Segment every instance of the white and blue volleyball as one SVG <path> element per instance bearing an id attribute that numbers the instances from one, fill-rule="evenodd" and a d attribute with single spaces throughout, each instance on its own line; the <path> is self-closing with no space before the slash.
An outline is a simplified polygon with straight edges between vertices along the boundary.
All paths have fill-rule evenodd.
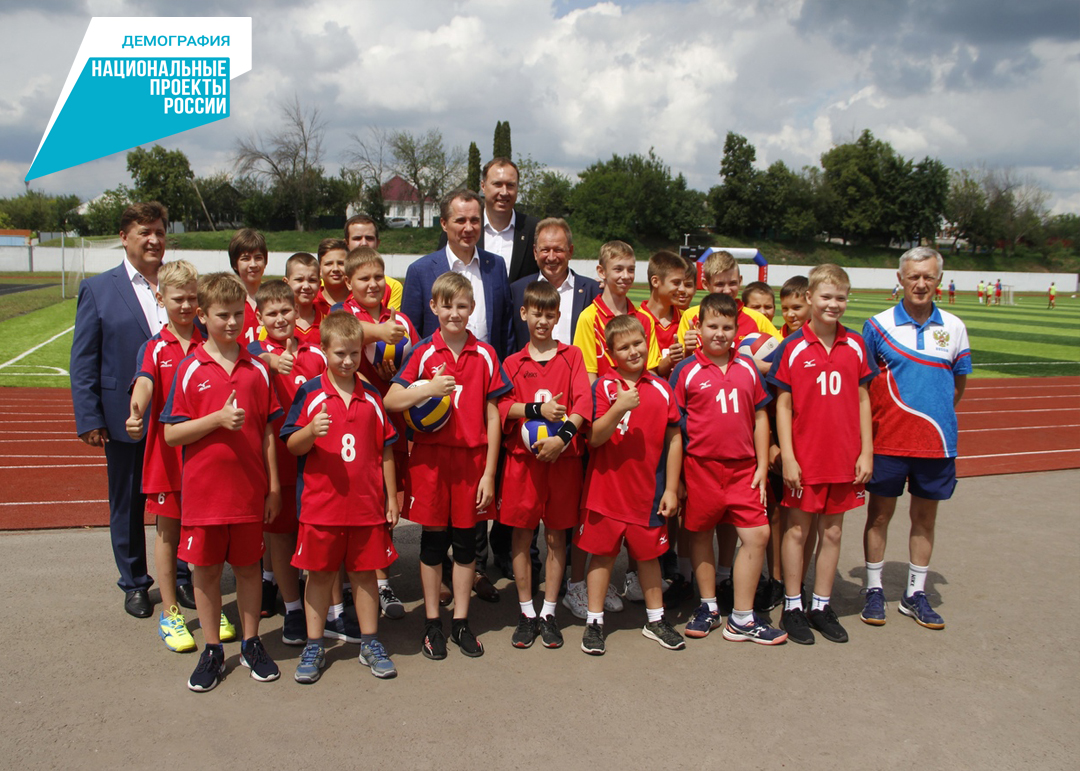
<path id="1" fill-rule="evenodd" d="M 414 430 L 426 433 L 433 433 L 443 428 L 449 420 L 452 410 L 451 394 L 440 397 L 431 397 L 405 411 L 404 418 L 407 425 Z M 427 384 L 429 380 L 418 380 L 408 386 L 409 389 L 420 387 Z"/>
<path id="2" fill-rule="evenodd" d="M 554 422 L 541 419 L 530 419 L 522 422 L 521 431 L 521 436 L 526 448 L 530 450 L 534 455 L 538 454 L 538 450 L 533 447 L 536 442 L 556 435 L 559 430 L 562 426 L 562 422 Z"/>
<path id="3" fill-rule="evenodd" d="M 376 341 L 365 346 L 365 354 L 369 362 L 376 366 L 387 361 L 394 363 L 395 369 L 399 369 L 412 348 L 412 341 L 407 333 L 398 343 L 387 343 L 383 341 Z"/>

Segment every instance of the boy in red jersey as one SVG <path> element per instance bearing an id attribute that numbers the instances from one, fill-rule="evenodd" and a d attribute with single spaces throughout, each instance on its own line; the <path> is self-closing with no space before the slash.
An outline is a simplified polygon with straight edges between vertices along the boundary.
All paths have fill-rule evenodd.
<path id="1" fill-rule="evenodd" d="M 629 556 L 637 561 L 648 616 L 642 634 L 671 650 L 685 649 L 683 638 L 664 617 L 660 556 L 666 552 L 668 538 L 665 520 L 677 513 L 677 490 L 682 453 L 675 400 L 668 384 L 646 370 L 649 346 L 640 320 L 626 315 L 613 318 L 605 328 L 606 344 L 616 367 L 593 383 L 594 414 L 587 438 L 591 449 L 578 546 L 592 556 L 588 574 L 588 613 L 581 648 L 591 656 L 605 653 L 603 625 L 605 597 L 614 563 L 625 540 Z"/>
<path id="2" fill-rule="evenodd" d="M 583 479 L 582 440 L 575 436 L 591 414 L 590 389 L 580 350 L 558 342 L 551 337 L 560 317 L 560 300 L 557 288 L 545 281 L 534 281 L 525 288 L 520 313 L 530 332 L 530 342 L 520 351 L 507 358 L 503 367 L 514 388 L 499 401 L 500 416 L 506 429 L 506 459 L 501 489 L 507 493 L 499 502 L 498 516 L 501 523 L 513 527 L 511 553 L 520 609 L 519 622 L 511 640 L 515 648 L 529 648 L 539 634 L 545 647 L 560 648 L 564 642 L 554 615 L 566 559 L 566 531 L 577 527 Z M 545 598 L 539 618 L 532 601 L 531 536 L 543 519 L 547 546 Z M 523 421 L 539 419 L 560 424 L 559 430 L 527 447 L 521 436 Z"/>
<path id="3" fill-rule="evenodd" d="M 314 301 L 315 306 L 324 316 L 328 314 L 333 306 L 343 303 L 349 297 L 349 291 L 344 266 L 348 250 L 344 239 L 327 238 L 321 241 L 317 251 L 322 287 Z"/>
<path id="4" fill-rule="evenodd" d="M 297 313 L 293 291 L 288 284 L 280 281 L 266 281 L 256 293 L 258 320 L 266 331 L 266 338 L 249 344 L 247 352 L 256 357 L 268 352 L 276 357 L 279 366 L 272 376 L 272 383 L 279 405 L 290 405 L 301 384 L 322 374 L 326 367 L 326 359 L 320 349 L 305 342 L 299 344 L 294 336 Z M 304 613 L 299 584 L 299 572 L 290 562 L 295 549 L 298 526 L 296 502 L 297 466 L 294 456 L 287 451 L 283 440 L 278 438 L 275 445 L 282 496 L 282 507 L 279 515 L 262 527 L 268 536 L 269 566 L 273 569 L 262 573 L 264 592 L 268 583 L 280 590 L 286 611 L 282 633 L 283 643 L 299 647 L 306 642 Z M 276 437 L 285 422 L 283 415 L 272 425 Z M 276 605 L 276 589 L 271 589 L 270 593 Z"/>
<path id="5" fill-rule="evenodd" d="M 165 327 L 145 344 L 139 354 L 140 367 L 132 385 L 130 412 L 126 425 L 129 436 L 137 442 L 146 431 L 147 438 L 142 477 L 142 491 L 147 495 L 146 512 L 155 515 L 156 535 L 154 551 L 155 563 L 158 567 L 163 610 L 159 617 L 159 635 L 169 650 L 186 653 L 197 648 L 179 608 L 177 593 L 178 572 L 177 553 L 180 534 L 180 491 L 182 459 L 180 449 L 166 446 L 159 418 L 178 365 L 191 349 L 202 341 L 202 336 L 194 322 L 197 306 L 197 271 L 191 263 L 179 260 L 163 265 L 158 274 L 157 302 L 166 309 L 169 320 Z M 189 573 L 185 562 L 182 572 L 187 592 L 191 590 Z M 236 631 L 222 624 L 223 631 Z"/>
<path id="6" fill-rule="evenodd" d="M 259 325 L 256 313 L 255 295 L 261 285 L 268 262 L 268 253 L 265 238 L 259 231 L 249 228 L 243 228 L 234 235 L 228 246 L 228 253 L 232 270 L 240 279 L 247 292 L 243 324 L 240 337 L 241 345 L 246 346 L 259 339 Z"/>
<path id="7" fill-rule="evenodd" d="M 281 433 L 291 454 L 300 456 L 297 507 L 300 523 L 294 566 L 308 571 L 305 595 L 307 606 L 307 641 L 294 677 L 297 682 L 312 683 L 319 679 L 325 660 L 323 642 L 325 619 L 340 564 L 344 563 L 352 584 L 361 635 L 359 660 L 378 678 L 394 678 L 398 672 L 377 637 L 379 607 L 376 569 L 386 568 L 398 557 L 389 535 L 399 518 L 392 444 L 398 437 L 382 405 L 377 389 L 357 374 L 363 355 L 363 332 L 358 321 L 347 313 L 333 312 L 321 324 L 321 343 L 327 358 L 327 372 L 299 387 Z"/>
<path id="8" fill-rule="evenodd" d="M 676 337 L 682 313 L 675 305 L 675 299 L 684 294 L 683 285 L 686 280 L 686 261 L 677 254 L 667 251 L 661 251 L 654 254 L 649 260 L 647 273 L 650 286 L 650 297 L 639 309 L 652 320 L 661 359 L 655 371 L 661 377 L 668 377 L 676 364 L 684 358 L 682 346 Z"/>
<path id="9" fill-rule="evenodd" d="M 251 669 L 252 678 L 263 682 L 277 679 L 280 673 L 258 637 L 260 596 L 259 560 L 263 552 L 262 525 L 277 516 L 281 503 L 271 422 L 280 414 L 266 365 L 249 355 L 238 342 L 244 320 L 245 288 L 227 273 L 214 273 L 201 278 L 198 286 L 199 318 L 207 328 L 208 339 L 181 363 L 161 416 L 166 442 L 171 446 L 184 446 L 181 527 L 178 557 L 192 564 L 197 609 L 206 645 L 187 686 L 198 693 L 215 688 L 224 670 L 224 656 L 218 633 L 221 605 L 220 581 L 225 561 L 233 565 L 243 632 L 240 663 Z"/>
<path id="10" fill-rule="evenodd" d="M 811 309 L 810 322 L 784 340 L 777 351 L 767 380 L 777 389 L 777 426 L 782 458 L 785 493 L 781 505 L 790 509 L 782 546 L 785 600 L 780 624 L 793 642 L 804 644 L 814 643 L 813 626 L 828 640 L 846 643 L 848 636 L 829 603 L 839 555 L 844 513 L 866 502 L 864 486 L 871 476 L 873 461 L 872 430 L 868 383 L 877 373 L 876 365 L 869 360 L 862 336 L 838 323 L 846 308 L 850 281 L 845 271 L 833 264 L 823 264 L 810 271 L 807 298 Z M 819 541 L 812 605 L 808 613 L 802 608 L 801 583 L 803 575 L 804 547 L 814 514 L 820 515 L 817 528 Z"/>
<path id="11" fill-rule="evenodd" d="M 284 281 L 293 291 L 296 310 L 295 337 L 300 342 L 315 346 L 320 344 L 319 326 L 323 315 L 315 303 L 320 287 L 320 276 L 318 260 L 312 255 L 305 252 L 297 252 L 286 260 Z"/>
<path id="12" fill-rule="evenodd" d="M 422 653 L 433 661 L 446 658 L 446 639 L 439 616 L 439 598 L 443 558 L 452 544 L 454 606 L 451 639 L 467 657 L 481 657 L 484 648 L 468 625 L 469 601 L 475 581 L 475 522 L 490 519 L 501 433 L 497 399 L 511 388 L 492 346 L 477 340 L 466 326 L 475 306 L 471 281 L 464 275 L 447 271 L 433 282 L 430 306 L 441 326 L 433 335 L 416 344 L 394 379 L 384 400 L 387 411 L 402 412 L 431 398 L 453 395 L 453 407 L 446 425 L 434 433 L 416 432 L 406 477 L 409 492 L 403 516 L 423 526 L 420 549 L 421 573 L 426 619 Z M 415 388 L 407 388 L 421 379 L 428 382 Z"/>
<path id="13" fill-rule="evenodd" d="M 760 375 L 750 358 L 739 355 L 733 345 L 737 332 L 738 306 L 730 296 L 710 293 L 699 307 L 699 343 L 692 357 L 677 366 L 673 377 L 675 400 L 680 412 L 685 448 L 684 478 L 688 494 L 684 525 L 690 534 L 691 560 L 702 602 L 685 628 L 687 637 L 703 638 L 720 624 L 715 578 L 715 567 L 712 540 L 715 527 L 722 523 L 733 525 L 742 544 L 733 567 L 733 608 L 723 632 L 724 639 L 773 645 L 784 642 L 787 636 L 754 615 L 755 592 L 764 561 L 770 530 L 765 508 L 769 423 L 764 406 L 770 401 Z"/>

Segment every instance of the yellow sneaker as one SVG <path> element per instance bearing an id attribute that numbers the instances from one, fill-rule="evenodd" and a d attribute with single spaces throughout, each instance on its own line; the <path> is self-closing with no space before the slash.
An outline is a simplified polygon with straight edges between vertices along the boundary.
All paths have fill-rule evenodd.
<path id="1" fill-rule="evenodd" d="M 186 626 L 186 621 L 176 605 L 172 605 L 167 612 L 161 612 L 159 618 L 159 635 L 169 649 L 175 652 L 188 652 L 196 649 L 196 644 Z"/>
<path id="2" fill-rule="evenodd" d="M 220 621 L 219 632 L 220 642 L 229 642 L 236 639 L 236 630 L 234 626 L 229 620 L 226 615 L 222 612 Z"/>

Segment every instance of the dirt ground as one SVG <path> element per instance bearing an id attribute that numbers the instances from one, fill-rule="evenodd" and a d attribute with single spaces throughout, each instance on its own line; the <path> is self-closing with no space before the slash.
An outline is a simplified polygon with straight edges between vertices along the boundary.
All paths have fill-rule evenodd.
<path id="1" fill-rule="evenodd" d="M 607 617 L 608 654 L 596 659 L 579 651 L 582 624 L 559 607 L 567 643 L 561 650 L 514 650 L 509 642 L 517 614 L 513 589 L 500 577 L 501 603 L 473 602 L 473 624 L 488 650 L 481 659 L 467 659 L 452 646 L 446 661 L 430 662 L 419 654 L 422 620 L 416 562 L 418 528 L 405 525 L 399 532 L 400 559 L 395 585 L 410 611 L 403 621 L 383 621 L 380 634 L 401 672 L 396 680 L 378 681 L 356 662 L 357 646 L 339 643 L 329 651 L 329 666 L 319 684 L 303 687 L 291 679 L 300 651 L 280 644 L 280 615 L 263 622 L 262 634 L 284 674 L 277 683 L 257 683 L 238 665 L 239 643 L 226 644 L 228 676 L 213 693 L 193 694 L 184 686 L 197 655 L 169 653 L 159 641 L 154 619 L 138 620 L 124 614 L 105 529 L 0 533 L 1 642 L 7 663 L 0 672 L 0 757 L 7 768 L 301 768 L 456 769 L 689 767 L 694 768 L 902 769 L 906 768 L 1075 769 L 1080 743 L 1080 618 L 1076 576 L 1080 563 L 1080 470 L 962 480 L 955 498 L 943 507 L 927 591 L 948 624 L 944 632 L 925 630 L 895 610 L 906 573 L 906 516 L 893 522 L 884 576 L 890 612 L 886 626 L 874 629 L 858 621 L 862 580 L 861 513 L 849 515 L 834 603 L 851 636 L 850 643 L 770 647 L 725 642 L 717 633 L 678 652 L 665 651 L 639 634 L 645 611 L 639 604 Z M 681 626 L 692 609 L 689 602 L 672 615 Z M 227 596 L 226 611 L 236 620 L 235 596 Z"/>

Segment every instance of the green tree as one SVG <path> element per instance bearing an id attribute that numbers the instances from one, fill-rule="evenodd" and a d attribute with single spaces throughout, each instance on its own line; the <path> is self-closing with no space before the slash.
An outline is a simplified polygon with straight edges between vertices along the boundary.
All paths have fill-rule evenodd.
<path id="1" fill-rule="evenodd" d="M 498 122 L 495 129 L 493 143 L 493 157 L 501 157 L 512 158 L 511 128 L 508 121 Z"/>
<path id="2" fill-rule="evenodd" d="M 752 166 L 756 159 L 756 148 L 744 137 L 730 130 L 725 139 L 723 155 L 720 168 L 723 184 L 710 190 L 709 202 L 718 230 L 723 233 L 743 235 L 752 228 L 763 227 L 761 194 L 758 188 L 760 173 Z"/>
<path id="3" fill-rule="evenodd" d="M 887 242 L 894 234 L 892 226 L 897 221 L 896 196 L 896 184 L 903 177 L 902 161 L 888 143 L 876 140 L 870 130 L 864 130 L 856 141 L 836 146 L 822 155 L 821 162 L 826 180 L 837 198 L 838 210 L 837 220 L 831 223 L 844 241 L 855 240 Z"/>
<path id="4" fill-rule="evenodd" d="M 519 194 L 519 205 L 522 210 L 538 218 L 553 217 L 564 217 L 570 212 L 570 202 L 574 185 L 572 180 L 559 172 L 544 170 L 540 174 L 524 199 Z"/>
<path id="5" fill-rule="evenodd" d="M 467 188 L 475 192 L 480 190 L 481 176 L 481 157 L 480 152 L 475 142 L 471 142 L 468 151 L 468 167 L 466 185 Z"/>
<path id="6" fill-rule="evenodd" d="M 192 182 L 194 177 L 187 156 L 180 150 L 169 151 L 159 145 L 155 145 L 148 151 L 139 147 L 127 153 L 127 170 L 131 175 L 134 185 L 133 195 L 136 200 L 161 202 L 169 210 L 170 221 L 189 222 L 195 218 L 199 205 Z"/>
<path id="7" fill-rule="evenodd" d="M 123 212 L 132 202 L 132 191 L 123 184 L 114 189 L 105 191 L 102 195 L 88 203 L 84 217 L 85 232 L 81 235 L 117 235 L 120 231 L 120 222 Z"/>
<path id="8" fill-rule="evenodd" d="M 419 218 L 422 225 L 425 221 L 424 204 L 426 196 L 438 200 L 442 194 L 461 184 L 465 163 L 464 153 L 459 146 L 448 150 L 444 147 L 441 132 L 434 128 L 421 135 L 405 131 L 391 132 L 388 141 L 393 158 L 392 169 L 416 188 L 419 195 Z"/>
<path id="9" fill-rule="evenodd" d="M 65 229 L 65 223 L 70 218 L 69 213 L 81 203 L 79 197 L 74 195 L 51 196 L 38 191 L 30 190 L 22 195 L 8 199 L 0 199 L 0 211 L 11 224 L 10 228 L 30 230 L 35 232 L 50 231 L 59 231 Z"/>

